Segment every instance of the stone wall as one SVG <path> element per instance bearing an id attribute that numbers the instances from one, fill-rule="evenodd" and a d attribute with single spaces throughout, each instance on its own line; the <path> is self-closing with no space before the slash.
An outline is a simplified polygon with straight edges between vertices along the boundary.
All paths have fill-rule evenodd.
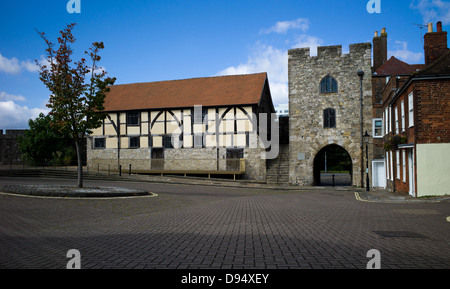
<path id="1" fill-rule="evenodd" d="M 357 74 L 361 69 L 364 73 L 363 82 L 363 130 L 371 134 L 372 128 L 372 99 L 371 76 L 371 43 L 361 43 L 350 45 L 349 54 L 342 54 L 342 46 L 336 46 L 318 47 L 318 56 L 310 57 L 310 48 L 302 48 L 289 50 L 288 55 L 289 87 L 289 144 L 290 148 L 289 175 L 291 183 L 301 185 L 313 185 L 314 181 L 313 173 L 314 165 L 314 159 L 318 152 L 327 145 L 334 144 L 341 146 L 348 152 L 352 160 L 353 185 L 359 186 L 361 181 L 361 155 L 360 96 L 360 78 Z M 320 93 L 320 81 L 327 75 L 333 77 L 338 82 L 338 91 L 334 93 Z M 336 113 L 336 128 L 324 128 L 323 111 L 327 108 L 333 108 Z M 369 149 L 369 159 L 371 159 L 371 149 Z M 365 158 L 363 165 L 365 169 Z"/>
<path id="2" fill-rule="evenodd" d="M 21 153 L 18 146 L 17 137 L 24 134 L 25 130 L 16 129 L 12 130 L 0 130 L 0 165 L 18 164 L 22 162 L 21 157 Z"/>
<path id="3" fill-rule="evenodd" d="M 94 171 L 98 170 L 105 171 L 118 171 L 119 165 L 121 165 L 122 172 L 128 172 L 130 164 L 133 172 L 148 172 L 153 170 L 178 171 L 227 171 L 226 147 L 184 148 L 180 148 L 164 149 L 164 159 L 151 159 L 151 148 L 124 149 L 120 149 L 120 162 L 117 149 L 93 149 L 93 138 L 88 138 L 87 149 L 88 169 Z M 252 145 L 243 149 L 243 159 L 245 159 L 245 172 L 243 178 L 260 181 L 265 181 L 266 175 L 266 161 L 262 156 L 263 149 L 259 143 L 256 147 L 251 139 Z"/>

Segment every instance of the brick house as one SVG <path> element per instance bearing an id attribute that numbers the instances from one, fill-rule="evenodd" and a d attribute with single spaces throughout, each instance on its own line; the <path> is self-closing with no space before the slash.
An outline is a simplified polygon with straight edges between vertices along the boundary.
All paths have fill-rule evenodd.
<path id="1" fill-rule="evenodd" d="M 432 32 L 432 26 L 429 24 L 428 33 L 424 35 L 425 66 L 407 76 L 391 77 L 382 93 L 384 134 L 387 186 L 390 190 L 409 194 L 416 197 L 431 195 L 441 195 L 450 194 L 450 180 L 447 175 L 450 169 L 450 52 L 447 46 L 447 32 L 442 32 L 442 25 L 438 21 L 437 32 Z"/>
<path id="2" fill-rule="evenodd" d="M 89 138 L 87 147 L 88 165 L 91 170 L 118 170 L 120 166 L 125 172 L 130 169 L 134 172 L 162 174 L 166 173 L 207 175 L 224 174 L 242 175 L 246 179 L 266 181 L 266 161 L 265 156 L 272 129 L 268 120 L 267 135 L 261 136 L 259 122 L 261 115 L 269 115 L 275 113 L 266 72 L 257 74 L 211 77 L 118 85 L 112 86 L 105 99 L 104 110 L 108 114 L 102 126 L 96 129 Z M 278 142 L 276 146 L 272 145 L 271 149 L 277 149 Z"/>
<path id="3" fill-rule="evenodd" d="M 398 89 L 401 80 L 406 78 L 413 73 L 424 67 L 420 64 L 408 64 L 398 59 L 393 56 L 387 59 L 387 36 L 386 29 L 382 28 L 380 36 L 376 31 L 373 40 L 373 56 L 372 79 L 372 125 L 373 147 L 372 172 L 373 187 L 379 187 L 384 188 L 387 186 L 386 179 L 386 166 L 387 166 L 384 148 L 383 131 L 387 130 L 383 125 L 383 115 L 385 112 L 383 108 L 383 93 L 386 97 L 393 92 L 393 89 Z M 387 85 L 390 79 L 394 80 Z"/>

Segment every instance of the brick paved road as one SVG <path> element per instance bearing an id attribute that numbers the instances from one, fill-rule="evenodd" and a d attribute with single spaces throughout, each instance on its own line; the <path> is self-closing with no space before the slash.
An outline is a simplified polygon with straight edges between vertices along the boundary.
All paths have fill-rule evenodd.
<path id="1" fill-rule="evenodd" d="M 298 191 L 265 191 L 261 189 L 236 188 L 140 183 L 115 183 L 123 187 L 144 188 L 158 193 L 158 197 L 143 197 L 120 199 L 66 199 L 0 195 L 0 268 L 65 268 L 68 261 L 66 254 L 68 250 L 74 248 L 81 252 L 81 268 L 169 268 L 188 269 L 192 268 L 249 269 L 310 268 L 365 268 L 369 258 L 365 257 L 368 250 L 377 249 L 381 252 L 381 268 L 450 268 L 450 224 L 446 219 L 450 214 L 450 203 L 400 203 L 394 204 L 363 202 L 356 200 L 353 192 L 340 190 Z M 23 183 L 57 182 L 73 184 L 74 181 L 35 179 L 24 179 Z M 0 185 L 17 183 L 19 179 L 0 178 Z M 110 186 L 112 183 L 96 181 L 96 185 Z M 93 181 L 85 181 L 86 185 L 93 185 Z"/>

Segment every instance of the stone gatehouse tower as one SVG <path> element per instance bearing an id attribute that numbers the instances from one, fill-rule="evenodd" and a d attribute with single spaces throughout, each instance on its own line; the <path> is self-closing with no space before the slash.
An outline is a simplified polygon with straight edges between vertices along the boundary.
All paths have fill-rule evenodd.
<path id="1" fill-rule="evenodd" d="M 334 46 L 318 47 L 317 56 L 310 56 L 310 48 L 304 48 L 292 49 L 288 51 L 289 92 L 289 177 L 290 183 L 301 185 L 320 185 L 321 171 L 319 157 L 327 148 L 332 147 L 347 152 L 348 160 L 350 166 L 348 176 L 350 183 L 355 186 L 361 186 L 362 173 L 365 187 L 366 169 L 365 145 L 362 140 L 361 131 L 371 134 L 372 130 L 372 100 L 371 77 L 371 43 L 359 43 L 350 45 L 348 54 L 342 54 L 342 46 Z M 371 148 L 372 138 L 369 140 L 369 159 L 371 159 Z M 363 71 L 362 85 L 358 71 Z M 361 107 L 361 88 L 363 97 Z"/>

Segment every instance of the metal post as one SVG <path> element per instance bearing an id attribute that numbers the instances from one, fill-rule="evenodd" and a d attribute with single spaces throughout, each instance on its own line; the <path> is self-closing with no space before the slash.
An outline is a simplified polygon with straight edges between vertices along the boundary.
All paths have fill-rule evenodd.
<path id="1" fill-rule="evenodd" d="M 121 176 L 121 167 L 123 166 L 119 165 L 119 176 Z"/>
<path id="2" fill-rule="evenodd" d="M 366 191 L 367 191 L 371 190 L 369 188 L 369 172 L 368 155 L 368 143 L 366 143 Z"/>

